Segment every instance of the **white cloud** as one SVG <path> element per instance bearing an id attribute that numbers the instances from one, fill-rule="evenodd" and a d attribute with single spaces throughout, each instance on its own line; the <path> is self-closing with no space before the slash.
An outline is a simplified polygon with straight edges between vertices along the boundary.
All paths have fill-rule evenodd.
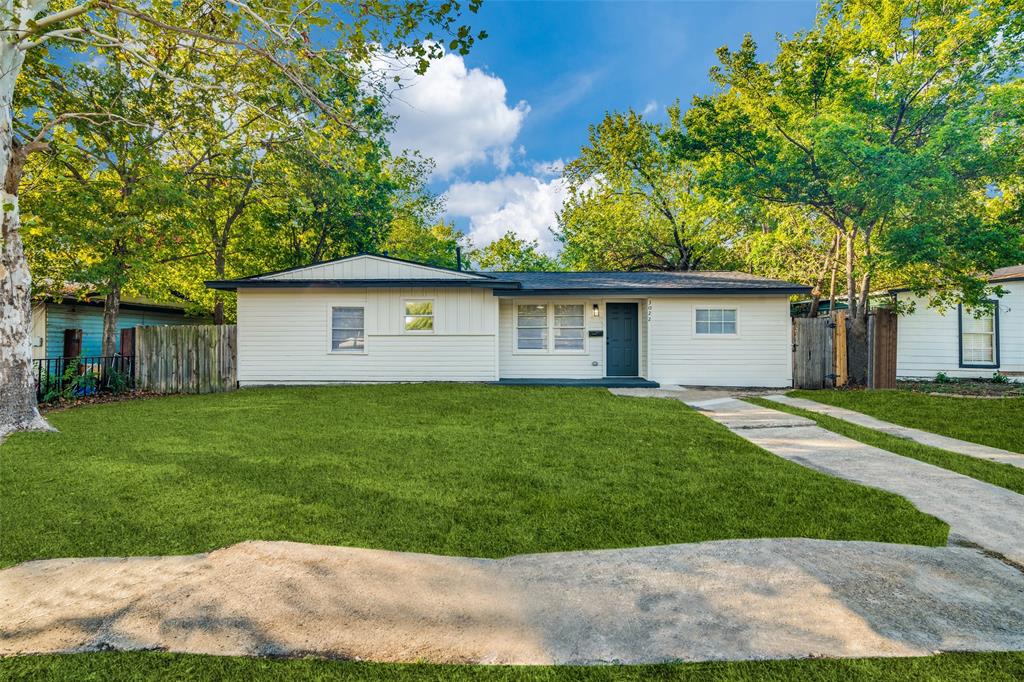
<path id="1" fill-rule="evenodd" d="M 476 68 L 468 69 L 460 55 L 447 54 L 434 62 L 423 76 L 417 76 L 409 68 L 401 72 L 405 88 L 396 93 L 389 106 L 389 112 L 399 117 L 390 143 L 396 151 L 414 149 L 434 159 L 436 166 L 435 174 L 442 178 L 450 177 L 454 172 L 490 160 L 502 173 L 510 167 L 513 153 L 512 146 L 530 109 L 524 100 L 510 107 L 506 102 L 507 90 L 502 79 Z"/>
<path id="2" fill-rule="evenodd" d="M 542 162 L 535 162 L 532 166 L 533 175 L 544 177 L 560 176 L 563 172 L 565 168 L 565 161 L 560 158 L 552 161 Z"/>
<path id="3" fill-rule="evenodd" d="M 558 250 L 558 245 L 551 231 L 557 224 L 557 214 L 561 209 L 568 193 L 562 178 L 556 177 L 547 181 L 519 173 L 484 182 L 465 182 L 453 184 L 447 192 L 448 215 L 469 218 L 469 235 L 476 247 L 482 247 L 498 239 L 510 230 L 523 239 L 538 241 L 543 252 L 554 255 Z"/>
<path id="4" fill-rule="evenodd" d="M 650 100 L 644 107 L 642 111 L 642 116 L 647 116 L 655 112 L 658 108 L 658 104 L 656 100 Z"/>

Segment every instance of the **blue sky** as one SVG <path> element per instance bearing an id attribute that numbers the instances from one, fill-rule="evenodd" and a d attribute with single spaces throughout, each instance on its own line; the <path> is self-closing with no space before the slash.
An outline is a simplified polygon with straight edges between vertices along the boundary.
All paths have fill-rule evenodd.
<path id="1" fill-rule="evenodd" d="M 565 194 L 558 176 L 559 163 L 571 160 L 586 141 L 588 125 L 598 122 L 606 112 L 633 108 L 655 119 L 664 118 L 664 107 L 678 98 L 685 106 L 694 94 L 709 92 L 708 70 L 715 62 L 715 50 L 722 45 L 737 46 L 745 33 L 752 33 L 766 57 L 774 51 L 776 33 L 788 34 L 812 25 L 817 3 L 804 1 L 772 2 L 529 2 L 486 0 L 479 14 L 470 17 L 474 27 L 490 33 L 466 58 L 450 55 L 400 93 L 391 110 L 399 117 L 393 147 L 416 148 L 437 160 L 438 167 L 430 185 L 435 192 L 448 194 L 448 216 L 480 246 L 510 229 L 552 251 L 557 248 L 549 232 Z"/>

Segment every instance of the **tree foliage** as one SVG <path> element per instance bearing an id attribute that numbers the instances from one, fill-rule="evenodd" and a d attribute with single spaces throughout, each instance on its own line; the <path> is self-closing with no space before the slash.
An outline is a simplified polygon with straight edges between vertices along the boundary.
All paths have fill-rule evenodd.
<path id="1" fill-rule="evenodd" d="M 503 271 L 516 272 L 557 270 L 560 265 L 558 259 L 543 253 L 537 241 L 519 238 L 511 229 L 499 239 L 492 242 L 486 246 L 472 252 L 471 259 L 476 268 L 487 271 Z"/>
<path id="2" fill-rule="evenodd" d="M 711 78 L 720 91 L 694 100 L 675 145 L 679 158 L 701 160 L 705 180 L 716 192 L 803 210 L 814 222 L 825 221 L 843 242 L 846 288 L 856 339 L 866 343 L 867 298 L 880 273 L 898 273 L 905 283 L 920 291 L 934 291 L 934 302 L 978 302 L 985 294 L 984 274 L 1000 266 L 1024 260 L 1024 240 L 1008 221 L 988 218 L 993 193 L 1013 172 L 1024 152 L 1022 82 L 1016 78 L 1024 51 L 1024 14 L 1012 3 L 980 3 L 974 0 L 850 0 L 823 4 L 814 28 L 780 41 L 777 57 L 759 62 L 755 43 L 748 35 L 737 50 L 722 48 Z M 856 367 L 850 367 L 856 380 L 864 379 L 865 343 L 855 343 Z"/>
<path id="3" fill-rule="evenodd" d="M 561 215 L 557 236 L 564 246 L 563 259 L 574 269 L 621 270 L 687 270 L 720 268 L 729 262 L 728 245 L 736 227 L 727 202 L 706 193 L 699 185 L 698 164 L 675 155 L 673 144 L 682 132 L 679 106 L 669 107 L 669 122 L 664 125 L 648 122 L 637 112 L 611 113 L 590 129 L 588 144 L 582 148 L 579 157 L 565 167 L 569 196 Z"/>

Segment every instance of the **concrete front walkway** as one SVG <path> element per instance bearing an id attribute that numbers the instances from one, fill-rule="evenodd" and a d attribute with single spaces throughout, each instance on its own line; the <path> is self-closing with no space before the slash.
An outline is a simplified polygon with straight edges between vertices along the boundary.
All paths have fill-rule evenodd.
<path id="1" fill-rule="evenodd" d="M 276 542 L 252 542 L 193 556 L 50 560 L 26 563 L 0 572 L 0 655 L 58 652 L 155 649 L 206 654 L 347 657 L 367 660 L 535 664 L 725 660 L 820 656 L 841 657 L 924 655 L 939 651 L 1024 650 L 1024 573 L 973 549 L 786 539 L 729 541 L 618 550 L 529 555 L 487 560 Z"/>
<path id="2" fill-rule="evenodd" d="M 948 523 L 952 542 L 976 544 L 1024 568 L 1024 495 L 938 467 L 867 445 L 816 426 L 812 420 L 730 398 L 720 398 L 688 403 L 742 437 L 779 456 L 828 474 L 898 494 L 909 500 L 919 509 Z"/>
<path id="3" fill-rule="evenodd" d="M 967 456 L 998 462 L 1024 468 L 1024 454 L 1012 452 L 980 444 L 944 436 L 913 428 L 895 424 L 852 410 L 810 400 L 775 394 L 763 396 L 765 399 L 840 419 L 900 438 L 911 440 L 924 445 L 938 448 Z M 1024 425 L 1021 425 L 1023 439 L 1024 437 Z"/>

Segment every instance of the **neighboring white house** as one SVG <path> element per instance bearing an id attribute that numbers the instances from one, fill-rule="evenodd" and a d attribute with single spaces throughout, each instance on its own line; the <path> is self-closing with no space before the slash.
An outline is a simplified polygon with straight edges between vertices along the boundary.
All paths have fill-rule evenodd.
<path id="1" fill-rule="evenodd" d="M 364 254 L 321 264 L 237 280 L 207 282 L 211 288 L 237 291 L 238 373 L 240 385 L 299 384 L 360 381 L 645 380 L 665 384 L 788 387 L 792 380 L 790 295 L 808 293 L 809 287 L 735 272 L 679 272 L 607 273 L 581 272 L 481 273 L 441 268 L 382 256 Z"/>
<path id="2" fill-rule="evenodd" d="M 995 271 L 989 279 L 990 284 L 997 285 L 1008 292 L 1000 298 L 992 298 L 990 309 L 983 311 L 966 310 L 961 306 L 944 309 L 930 308 L 925 300 L 908 291 L 894 291 L 899 303 L 914 303 L 914 313 L 899 317 L 897 340 L 897 378 L 933 378 L 940 372 L 952 377 L 967 378 L 988 378 L 997 371 L 1013 378 L 1024 378 L 1024 264 Z"/>

